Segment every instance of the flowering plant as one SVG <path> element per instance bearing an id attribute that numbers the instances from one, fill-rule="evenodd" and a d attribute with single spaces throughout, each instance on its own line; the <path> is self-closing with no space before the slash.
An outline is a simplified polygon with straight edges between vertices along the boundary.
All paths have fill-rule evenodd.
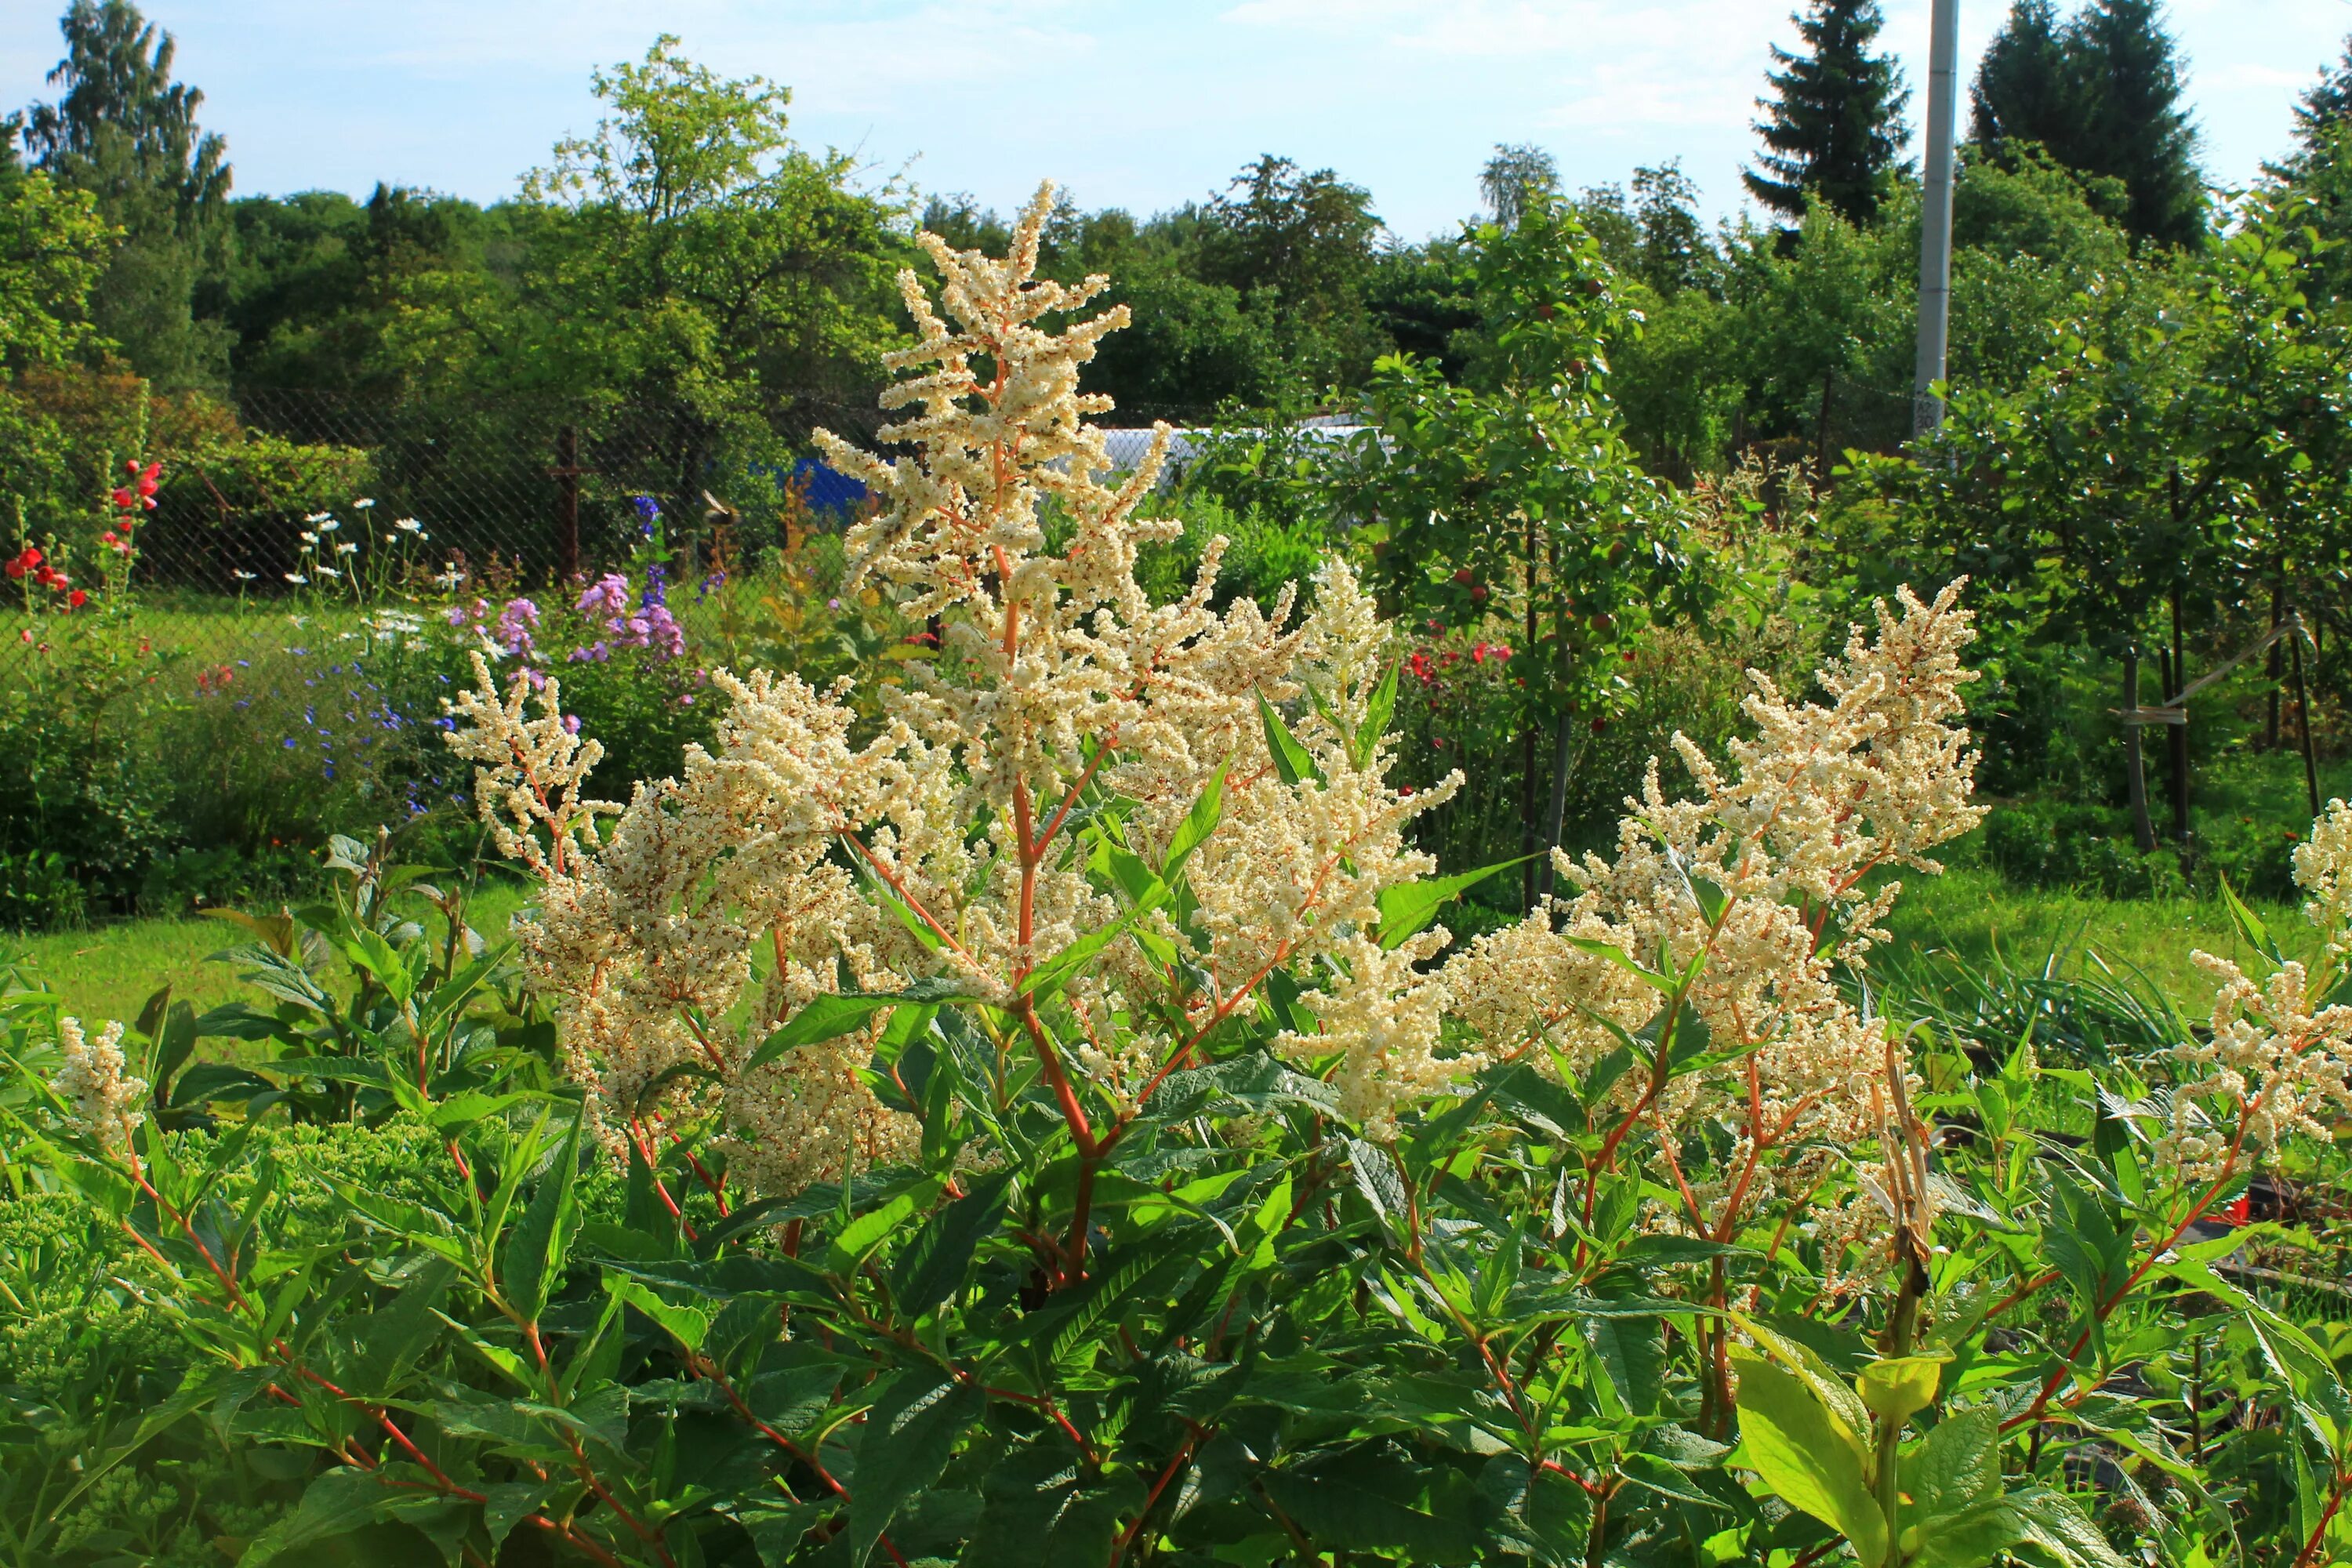
<path id="1" fill-rule="evenodd" d="M 2257 1224 L 2208 1243 L 2191 1235 L 2345 1103 L 2347 1023 L 2303 971 L 2225 984 L 2210 1042 L 2148 1055 L 2135 1082 L 1969 1058 L 1883 1016 L 1870 978 L 1901 883 L 1974 821 L 1960 591 L 1898 598 L 1821 671 L 1817 701 L 1756 679 L 1748 738 L 1718 762 L 1685 742 L 1685 795 L 1654 765 L 1610 857 L 1556 862 L 1564 893 L 1454 951 L 1436 916 L 1482 869 L 1441 878 L 1405 831 L 1459 780 L 1409 795 L 1387 782 L 1399 679 L 1389 637 L 1343 561 L 1323 566 L 1310 613 L 1213 603 L 1217 549 L 1184 595 L 1155 604 L 1133 581 L 1154 462 L 1113 488 L 1077 373 L 1125 312 L 1082 313 L 1104 285 L 1037 279 L 1042 193 L 1002 259 L 928 241 L 941 302 L 910 277 L 891 460 L 827 444 L 883 500 L 850 537 L 853 572 L 940 633 L 866 728 L 845 690 L 772 673 L 713 674 L 730 709 L 675 777 L 595 800 L 599 742 L 564 721 L 565 664 L 502 682 L 486 652 L 454 714 L 485 824 L 539 889 L 515 950 L 569 1089 L 513 1088 L 488 1071 L 504 1042 L 423 995 L 433 958 L 383 921 L 336 938 L 376 978 L 370 1027 L 417 1048 L 414 1075 L 314 1057 L 274 1065 L 284 1079 L 362 1083 L 447 1146 L 436 1193 L 416 1201 L 338 1184 L 350 1232 L 300 1252 L 271 1183 L 236 1207 L 218 1195 L 226 1141 L 184 1163 L 147 1112 L 160 1058 L 133 1037 L 87 1036 L 22 1121 L 136 1254 L 124 1258 L 203 1352 L 173 1407 L 315 1457 L 302 1501 L 243 1555 L 266 1564 L 357 1530 L 407 1531 L 486 1563 L 515 1535 L 590 1563 L 1397 1563 L 1971 1568 L 2011 1557 L 2046 1568 L 2210 1563 L 2247 1532 L 2279 1568 L 2315 1568 L 2341 1551 L 2352 1448 L 2330 1347 L 2219 1271 Z M 2352 807 L 2315 833 L 2305 879 L 2335 943 L 2352 901 Z M 2127 1502 L 2163 1484 L 2168 1502 L 2095 1522 L 2075 1495 L 2095 1455 Z M 2231 1438 L 2205 1433 L 2210 1352 L 2246 1386 Z M 301 1029 L 304 964 L 284 947 L 268 976 Z M 589 614 L 617 619 L 629 596 L 597 584 Z M 1047 497 L 1071 524 L 1057 548 L 1040 525 Z"/>

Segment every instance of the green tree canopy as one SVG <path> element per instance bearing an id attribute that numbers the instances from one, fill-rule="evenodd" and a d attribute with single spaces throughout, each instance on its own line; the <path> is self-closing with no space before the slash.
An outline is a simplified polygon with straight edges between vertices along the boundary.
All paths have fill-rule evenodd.
<path id="1" fill-rule="evenodd" d="M 88 315 L 88 300 L 102 271 L 109 235 L 89 194 L 61 187 L 41 171 L 25 169 L 14 155 L 14 125 L 0 124 L 0 372 L 62 363 L 89 346 L 95 333 Z"/>
<path id="2" fill-rule="evenodd" d="M 37 163 L 67 185 L 93 194 L 100 214 L 123 236 L 89 301 L 99 330 L 121 346 L 135 369 L 164 389 L 219 385 L 226 377 L 228 332 L 199 307 L 202 284 L 218 268 L 226 239 L 226 200 L 231 180 L 225 142 L 195 123 L 202 92 L 173 79 L 174 43 L 126 0 L 76 0 L 59 22 L 68 53 L 47 79 L 63 91 L 56 102 L 33 105 L 26 120 L 26 142 Z"/>
<path id="3" fill-rule="evenodd" d="M 1815 194 L 1851 221 L 1866 222 L 1875 215 L 1907 132 L 1901 118 L 1908 95 L 1893 58 L 1870 51 L 1885 21 L 1877 0 L 1813 0 L 1806 11 L 1794 16 L 1803 52 L 1770 51 L 1777 68 L 1767 76 L 1775 96 L 1758 101 L 1766 117 L 1755 126 L 1768 151 L 1742 175 L 1749 193 L 1773 211 L 1800 217 Z"/>

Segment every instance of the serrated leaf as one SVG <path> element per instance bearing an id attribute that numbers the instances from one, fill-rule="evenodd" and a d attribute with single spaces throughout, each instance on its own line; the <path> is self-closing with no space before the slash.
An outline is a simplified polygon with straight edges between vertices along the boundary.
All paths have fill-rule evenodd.
<path id="1" fill-rule="evenodd" d="M 913 1366 L 900 1373 L 881 1390 L 861 1429 L 847 1533 L 850 1568 L 861 1568 L 900 1507 L 939 1479 L 963 1432 L 981 1418 L 987 1402 L 980 1391 L 928 1366 Z"/>
<path id="2" fill-rule="evenodd" d="M 934 1213 L 895 1262 L 891 1276 L 891 1291 L 901 1313 L 909 1319 L 920 1317 L 950 1298 L 961 1285 L 980 1243 L 996 1229 L 1003 1220 L 1012 1173 L 1009 1169 L 983 1181 L 969 1194 Z"/>
<path id="3" fill-rule="evenodd" d="M 1901 1489 L 1907 1496 L 1902 1525 L 1906 1529 L 1916 1524 L 1933 1531 L 1943 1522 L 1998 1495 L 2002 1479 L 1997 1414 L 1986 1407 L 1948 1416 L 1900 1458 Z"/>

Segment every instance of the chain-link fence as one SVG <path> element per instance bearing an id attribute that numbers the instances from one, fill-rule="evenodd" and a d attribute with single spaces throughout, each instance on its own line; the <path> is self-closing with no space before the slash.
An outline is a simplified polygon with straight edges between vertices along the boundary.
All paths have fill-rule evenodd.
<path id="1" fill-rule="evenodd" d="M 813 433 L 821 426 L 868 446 L 885 419 L 870 387 L 767 397 L 760 410 L 717 414 L 681 403 L 583 404 L 560 400 L 389 397 L 302 389 L 242 388 L 228 399 L 156 396 L 133 377 L 82 374 L 26 376 L 0 384 L 0 528 L 12 564 L 38 557 L 82 587 L 126 576 L 141 604 L 174 612 L 349 606 L 446 597 L 457 583 L 535 587 L 596 574 L 646 552 L 649 510 L 657 510 L 668 577 L 688 582 L 789 543 L 793 530 L 835 526 L 863 500 L 861 489 L 817 463 Z M 133 552 L 112 544 L 121 487 L 131 489 Z M 136 495 L 140 464 L 161 464 L 152 499 Z M 8 597 L 26 594 L 37 574 L 12 571 Z M 198 658 L 213 653 L 203 636 L 181 636 Z"/>

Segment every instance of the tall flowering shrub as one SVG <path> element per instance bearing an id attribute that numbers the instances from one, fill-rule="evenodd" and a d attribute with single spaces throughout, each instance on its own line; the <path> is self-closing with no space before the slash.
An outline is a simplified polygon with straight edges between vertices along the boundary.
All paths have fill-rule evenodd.
<path id="1" fill-rule="evenodd" d="M 1412 967 L 1444 942 L 1442 930 L 1379 943 L 1381 897 L 1431 870 L 1402 828 L 1454 786 L 1406 797 L 1385 785 L 1386 746 L 1367 714 L 1382 684 L 1383 633 L 1348 567 L 1334 561 L 1318 579 L 1316 611 L 1293 625 L 1287 595 L 1270 617 L 1247 599 L 1213 612 L 1214 551 L 1182 599 L 1155 606 L 1134 583 L 1137 546 L 1179 531 L 1139 515 L 1164 457 L 1166 433 L 1117 489 L 1077 373 L 1125 308 L 1077 319 L 1103 280 L 1070 287 L 1034 278 L 1039 207 L 1003 260 L 928 243 L 943 279 L 943 317 L 910 276 L 905 289 L 919 337 L 890 363 L 912 374 L 884 396 L 909 416 L 881 432 L 913 453 L 890 463 L 824 437 L 829 462 L 866 482 L 883 505 L 851 533 L 852 576 L 889 585 L 908 619 L 939 617 L 945 645 L 886 700 L 884 732 L 856 747 L 845 692 L 814 690 L 791 674 L 719 678 L 730 706 L 711 748 L 689 750 L 682 777 L 642 789 L 600 840 L 568 794 L 585 752 L 558 730 L 559 696 L 533 720 L 488 684 L 461 702 L 457 747 L 482 765 L 479 793 L 502 803 L 501 842 L 548 878 L 539 916 L 523 939 L 536 975 L 562 1003 L 568 1049 L 608 1145 L 651 1142 L 684 1121 L 713 1117 L 741 1182 L 776 1196 L 914 1154 L 921 1135 L 914 1118 L 880 1101 L 860 1070 L 908 995 L 959 997 L 992 1051 L 1042 1077 L 1065 1124 L 1079 1181 L 1064 1238 L 1042 1261 L 1056 1279 L 1080 1270 L 1089 1233 L 1088 1184 L 1171 1074 L 1202 1063 L 1211 1038 L 1278 973 L 1331 972 L 1305 1002 L 1328 1014 L 1328 1026 L 1284 1031 L 1276 1048 L 1297 1060 L 1343 1053 L 1346 1110 L 1375 1125 L 1475 1062 L 1439 1063 L 1433 990 Z M 822 1001 L 856 1026 L 780 1052 L 761 1043 Z M 1049 549 L 1040 509 L 1050 501 L 1071 521 L 1066 545 Z M 1274 704 L 1304 709 L 1295 731 Z"/>
<path id="2" fill-rule="evenodd" d="M 171 1310 L 192 1367 L 169 1405 L 306 1480 L 299 1505 L 241 1546 L 244 1563 L 327 1559 L 359 1531 L 465 1562 L 522 1552 L 601 1564 L 1474 1564 L 1928 1568 L 2320 1565 L 2344 1555 L 2352 1408 L 2326 1326 L 2247 1292 L 2228 1255 L 2252 1238 L 2253 1162 L 2321 1169 L 2351 1089 L 2341 984 L 2352 807 L 2323 822 L 2302 867 L 2329 951 L 2303 969 L 2245 916 L 2265 979 L 2226 966 L 2210 1026 L 2102 1078 L 1961 1050 L 1882 1011 L 1874 975 L 1900 887 L 1974 820 L 1960 590 L 1884 606 L 1805 696 L 1757 678 L 1746 738 L 1719 758 L 1683 742 L 1684 793 L 1654 766 L 1610 856 L 1556 861 L 1561 893 L 1456 950 L 1435 917 L 1491 867 L 1440 875 L 1405 830 L 1459 781 L 1412 795 L 1385 782 L 1402 658 L 1343 561 L 1323 565 L 1311 608 L 1213 605 L 1215 548 L 1185 594 L 1157 604 L 1134 583 L 1153 465 L 1111 485 L 1079 372 L 1124 313 L 1034 275 L 1043 194 L 1001 259 L 929 242 L 938 301 L 911 279 L 890 458 L 829 446 L 883 500 L 850 540 L 855 573 L 940 637 L 872 708 L 786 673 L 714 674 L 727 712 L 674 777 L 599 801 L 600 740 L 567 720 L 563 683 L 603 662 L 548 660 L 531 616 L 477 616 L 487 641 L 451 734 L 496 840 L 540 888 L 509 949 L 481 947 L 452 906 L 437 942 L 386 904 L 403 872 L 369 856 L 331 942 L 362 977 L 348 1007 L 330 1008 L 290 919 L 242 955 L 273 1002 L 210 1025 L 297 1047 L 250 1070 L 184 1068 L 194 1018 L 93 1033 L 66 1025 L 5 1112 L 41 1169 L 122 1238 L 108 1267 Z M 200 1141 L 164 1123 L 279 1101 L 390 1121 L 437 1157 L 425 1195 L 238 1166 L 243 1133 Z M 307 1182 L 349 1226 L 326 1244 L 288 1212 Z M 577 613 L 627 626 L 647 602 L 595 584 Z M 551 1038 L 562 1088 L 519 1068 Z M 137 1446 L 82 1461 L 86 1489 Z"/>

